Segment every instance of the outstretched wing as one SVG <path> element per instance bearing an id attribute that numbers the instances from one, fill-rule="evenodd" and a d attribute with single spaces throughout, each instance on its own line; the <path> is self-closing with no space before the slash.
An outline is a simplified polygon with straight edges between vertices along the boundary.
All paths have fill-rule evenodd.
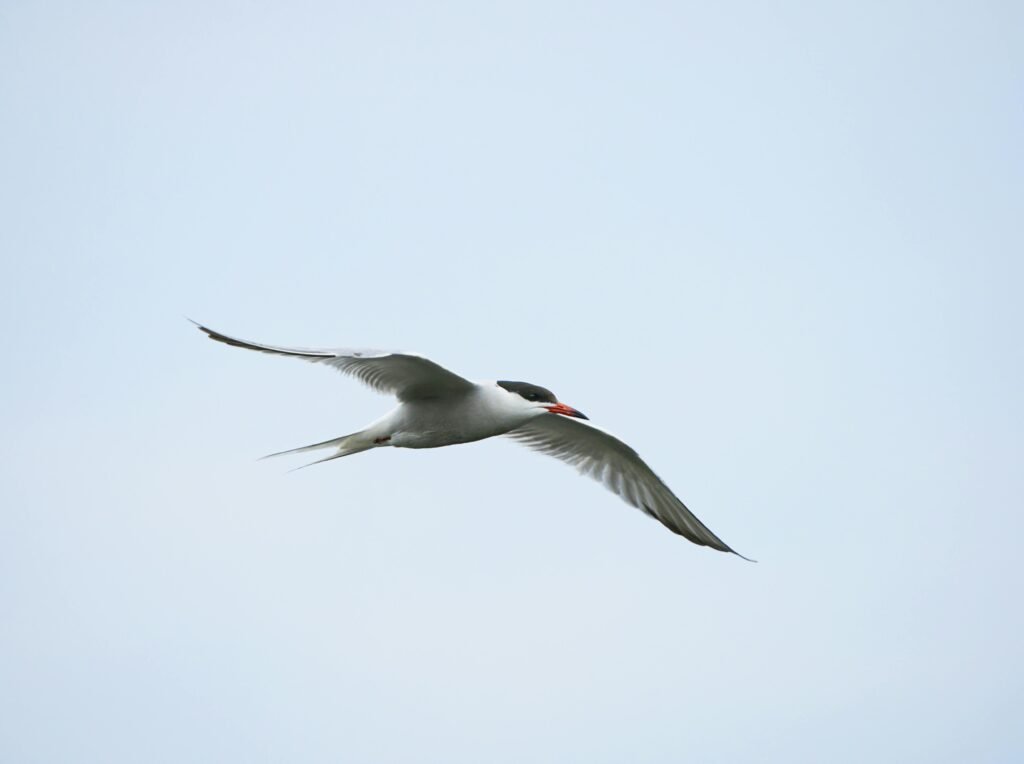
<path id="1" fill-rule="evenodd" d="M 696 544 L 739 555 L 706 527 L 670 490 L 633 449 L 609 433 L 582 420 L 556 415 L 543 415 L 508 433 L 510 437 L 531 448 L 574 466 L 583 474 L 599 481 L 629 504 L 658 520 L 669 529 Z"/>
<path id="2" fill-rule="evenodd" d="M 234 338 L 194 322 L 198 328 L 212 339 L 225 344 L 271 354 L 295 357 L 315 363 L 322 363 L 354 377 L 377 391 L 395 396 L 402 401 L 420 400 L 460 394 L 472 390 L 474 384 L 426 358 L 415 354 L 363 349 L 311 349 L 283 347 L 260 344 Z"/>

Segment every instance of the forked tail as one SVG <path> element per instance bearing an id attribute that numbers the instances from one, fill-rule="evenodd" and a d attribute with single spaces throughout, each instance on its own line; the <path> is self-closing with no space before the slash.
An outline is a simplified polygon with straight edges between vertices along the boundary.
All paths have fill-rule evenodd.
<path id="1" fill-rule="evenodd" d="M 352 434 L 305 446 L 269 454 L 260 458 L 265 459 L 278 456 L 311 451 L 333 447 L 337 448 L 336 452 L 323 458 L 298 467 L 299 469 L 371 449 L 377 444 L 364 432 L 358 432 Z"/>

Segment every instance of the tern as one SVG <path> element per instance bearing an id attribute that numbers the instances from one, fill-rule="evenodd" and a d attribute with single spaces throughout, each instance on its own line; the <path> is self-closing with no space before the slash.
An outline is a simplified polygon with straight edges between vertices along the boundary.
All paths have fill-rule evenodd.
<path id="1" fill-rule="evenodd" d="M 580 473 L 597 480 L 629 504 L 661 522 L 666 528 L 698 545 L 743 557 L 707 528 L 628 445 L 606 431 L 590 423 L 584 414 L 560 401 L 551 391 L 538 385 L 516 381 L 469 381 L 423 356 L 414 353 L 361 349 L 312 349 L 266 345 L 234 338 L 192 321 L 208 338 L 232 346 L 324 364 L 355 378 L 379 392 L 397 397 L 399 405 L 359 432 L 269 455 L 275 456 L 332 448 L 335 452 L 310 464 L 316 464 L 380 447 L 435 448 L 505 436 L 576 467 Z"/>

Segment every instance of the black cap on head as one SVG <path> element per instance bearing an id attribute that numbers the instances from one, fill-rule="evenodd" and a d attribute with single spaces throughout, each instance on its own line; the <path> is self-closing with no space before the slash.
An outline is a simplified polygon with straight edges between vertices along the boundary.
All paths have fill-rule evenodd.
<path id="1" fill-rule="evenodd" d="M 528 383 L 513 381 L 497 381 L 498 385 L 511 393 L 518 394 L 527 401 L 552 403 L 553 404 L 558 402 L 556 396 L 548 389 Z"/>

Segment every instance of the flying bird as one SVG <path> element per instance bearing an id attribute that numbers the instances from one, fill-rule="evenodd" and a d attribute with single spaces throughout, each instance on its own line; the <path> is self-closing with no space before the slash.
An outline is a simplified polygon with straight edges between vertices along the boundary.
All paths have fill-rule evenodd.
<path id="1" fill-rule="evenodd" d="M 398 406 L 359 432 L 270 455 L 274 456 L 330 448 L 335 450 L 312 465 L 380 447 L 433 448 L 471 442 L 502 435 L 578 468 L 580 473 L 597 480 L 629 504 L 661 522 L 668 529 L 694 543 L 742 557 L 706 527 L 628 445 L 590 422 L 584 414 L 560 401 L 548 388 L 517 381 L 470 381 L 418 354 L 364 349 L 310 349 L 273 346 L 241 340 L 192 322 L 211 339 L 231 346 L 323 364 L 354 377 L 379 392 L 396 396 Z"/>

